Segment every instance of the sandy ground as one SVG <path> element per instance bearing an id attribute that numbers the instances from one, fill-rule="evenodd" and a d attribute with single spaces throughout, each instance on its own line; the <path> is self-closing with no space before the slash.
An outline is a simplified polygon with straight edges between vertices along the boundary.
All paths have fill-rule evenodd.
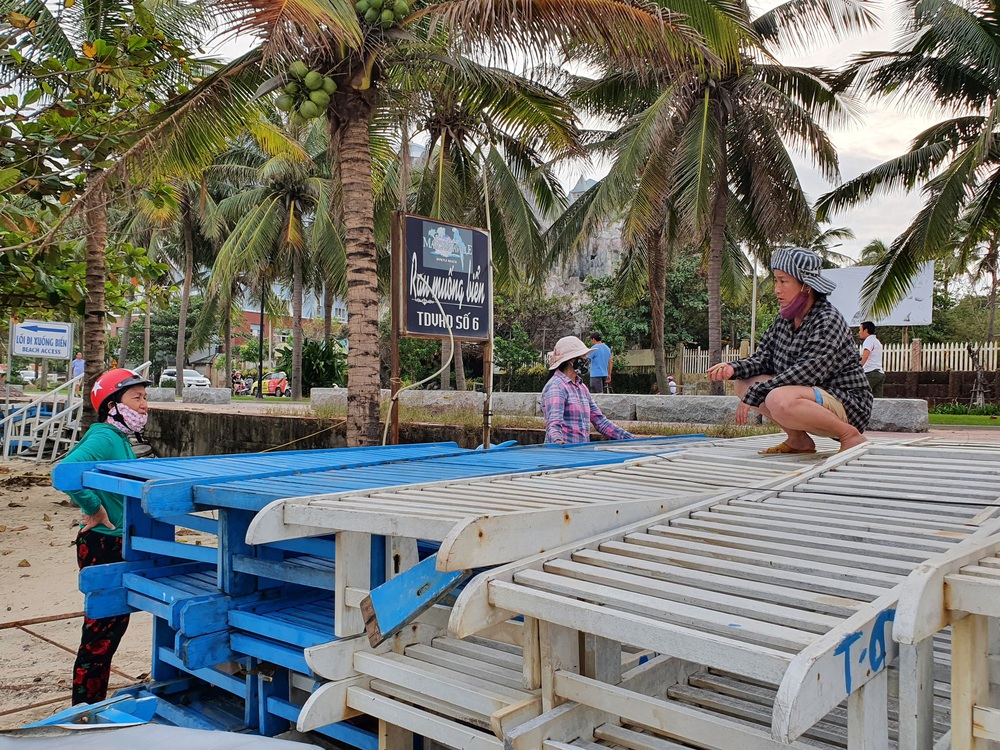
<path id="1" fill-rule="evenodd" d="M 69 706 L 71 675 L 82 620 L 83 596 L 78 592 L 74 542 L 79 513 L 66 496 L 50 487 L 46 466 L 14 461 L 0 464 L 0 729 L 14 728 L 43 718 Z M 111 689 L 143 681 L 150 667 L 151 616 L 136 612 L 114 661 Z M 1000 442 L 1000 430 L 948 428 L 931 430 L 933 436 L 961 442 Z M 23 621 L 51 617 L 49 622 L 25 625 Z M 887 437 L 901 437 L 886 432 Z"/>
<path id="2" fill-rule="evenodd" d="M 83 598 L 76 586 L 77 570 L 74 545 L 80 511 L 63 494 L 51 488 L 46 466 L 15 461 L 0 464 L 0 729 L 12 728 L 41 719 L 69 706 L 71 674 L 82 623 Z M 134 614 L 115 661 L 110 686 L 114 689 L 140 681 L 150 667 L 151 617 L 144 613 Z M 14 626 L 25 621 L 40 618 L 54 618 L 49 622 Z"/>

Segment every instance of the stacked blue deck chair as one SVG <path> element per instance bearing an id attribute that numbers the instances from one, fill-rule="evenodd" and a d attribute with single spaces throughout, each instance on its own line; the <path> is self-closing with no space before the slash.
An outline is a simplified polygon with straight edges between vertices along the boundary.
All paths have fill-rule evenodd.
<path id="1" fill-rule="evenodd" d="M 115 491 L 126 496 L 124 562 L 84 569 L 79 577 L 88 617 L 101 617 L 140 610 L 153 614 L 152 685 L 142 689 L 160 698 L 159 721 L 197 728 L 242 729 L 268 735 L 280 733 L 296 720 L 303 701 L 316 686 L 305 660 L 304 649 L 334 640 L 334 538 L 327 536 L 252 546 L 245 543 L 246 530 L 257 511 L 276 499 L 502 474 L 618 463 L 649 453 L 603 449 L 600 443 L 577 446 L 505 446 L 485 451 L 465 450 L 452 443 L 428 444 L 61 465 L 53 473 L 54 486 L 62 491 L 85 487 Z M 354 722 L 324 727 L 320 732 L 356 748 L 377 748 L 375 734 Z M 371 588 L 385 582 L 385 538 L 372 538 Z M 183 543 L 175 538 L 178 527 L 213 534 L 216 546 Z M 421 545 L 422 556 L 435 552 L 436 544 Z M 703 436 L 686 436 L 669 441 L 680 444 Z"/>

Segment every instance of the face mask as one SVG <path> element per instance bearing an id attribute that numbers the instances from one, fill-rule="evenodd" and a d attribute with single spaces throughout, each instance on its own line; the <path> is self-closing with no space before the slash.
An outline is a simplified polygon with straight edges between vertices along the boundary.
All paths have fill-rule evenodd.
<path id="1" fill-rule="evenodd" d="M 805 310 L 809 303 L 809 289 L 804 285 L 802 290 L 790 303 L 779 310 L 779 315 L 784 319 L 789 321 L 801 316 Z"/>
<path id="2" fill-rule="evenodd" d="M 140 413 L 123 404 L 119 403 L 116 406 L 116 413 L 108 416 L 108 421 L 117 427 L 128 433 L 141 433 L 147 422 L 148 415 Z"/>

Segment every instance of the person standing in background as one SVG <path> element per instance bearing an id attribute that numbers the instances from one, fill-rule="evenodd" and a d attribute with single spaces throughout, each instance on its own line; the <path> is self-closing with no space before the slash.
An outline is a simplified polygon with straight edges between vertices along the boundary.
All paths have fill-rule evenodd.
<path id="1" fill-rule="evenodd" d="M 610 392 L 612 365 L 612 354 L 610 348 L 602 342 L 602 335 L 596 331 L 590 334 L 590 349 L 586 356 L 590 361 L 590 392 L 596 394 Z"/>
<path id="2" fill-rule="evenodd" d="M 668 383 L 669 395 L 676 395 L 678 389 L 673 377 L 668 375 Z"/>
<path id="3" fill-rule="evenodd" d="M 874 397 L 878 398 L 883 397 L 885 377 L 882 359 L 883 347 L 876 335 L 876 325 L 870 321 L 860 323 L 859 336 L 862 342 L 860 349 L 861 363 Z"/>
<path id="4" fill-rule="evenodd" d="M 71 379 L 84 374 L 86 363 L 81 352 L 76 352 L 76 357 L 71 364 Z"/>
<path id="5" fill-rule="evenodd" d="M 545 443 L 568 444 L 587 443 L 590 439 L 591 424 L 601 434 L 611 440 L 630 440 L 634 436 L 604 416 L 578 374 L 577 367 L 582 359 L 588 356 L 590 349 L 576 336 L 568 336 L 560 339 L 548 356 L 551 375 L 542 392 L 542 409 L 546 424 Z"/>

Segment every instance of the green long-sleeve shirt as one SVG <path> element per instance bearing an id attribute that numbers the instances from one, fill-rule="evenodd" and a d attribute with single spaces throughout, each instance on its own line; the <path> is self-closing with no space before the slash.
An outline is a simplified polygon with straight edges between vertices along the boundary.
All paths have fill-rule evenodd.
<path id="1" fill-rule="evenodd" d="M 94 423 L 87 431 L 82 439 L 63 460 L 63 462 L 88 462 L 136 459 L 126 434 L 106 423 Z M 99 533 L 121 537 L 123 525 L 124 507 L 124 497 L 119 494 L 106 491 L 85 488 L 67 492 L 73 502 L 80 507 L 85 514 L 91 515 L 98 511 L 100 506 L 104 507 L 112 524 L 116 527 L 112 530 L 103 525 L 98 525 L 93 530 Z"/>

